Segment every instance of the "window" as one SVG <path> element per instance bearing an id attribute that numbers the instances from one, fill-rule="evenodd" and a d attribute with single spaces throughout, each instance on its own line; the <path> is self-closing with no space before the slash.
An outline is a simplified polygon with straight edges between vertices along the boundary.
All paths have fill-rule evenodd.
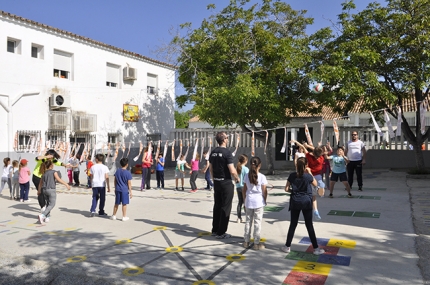
<path id="1" fill-rule="evenodd" d="M 108 142 L 112 144 L 114 144 L 120 142 L 120 133 L 108 133 Z"/>
<path id="2" fill-rule="evenodd" d="M 19 54 L 21 54 L 21 41 L 17 39 L 9 38 L 7 40 L 7 52 Z"/>
<path id="3" fill-rule="evenodd" d="M 157 95 L 158 85 L 157 87 L 157 82 L 158 76 L 153 74 L 149 74 L 148 72 L 147 77 L 147 94 L 153 95 Z"/>
<path id="4" fill-rule="evenodd" d="M 54 50 L 54 61 L 53 76 L 56 77 L 66 79 L 71 79 L 72 65 L 72 54 L 57 50 Z"/>
<path id="5" fill-rule="evenodd" d="M 32 44 L 31 49 L 31 57 L 36 58 L 43 59 L 43 46 L 35 44 Z"/>
<path id="6" fill-rule="evenodd" d="M 108 63 L 107 62 L 106 69 L 106 86 L 111 87 L 117 88 L 119 87 L 120 75 L 120 66 L 114 64 Z"/>
<path id="7" fill-rule="evenodd" d="M 23 152 L 38 153 L 40 152 L 40 148 L 42 148 L 45 146 L 40 145 L 40 141 L 41 133 L 42 132 L 38 131 L 18 130 L 20 131 L 17 131 L 17 141 L 15 147 L 17 152 Z"/>

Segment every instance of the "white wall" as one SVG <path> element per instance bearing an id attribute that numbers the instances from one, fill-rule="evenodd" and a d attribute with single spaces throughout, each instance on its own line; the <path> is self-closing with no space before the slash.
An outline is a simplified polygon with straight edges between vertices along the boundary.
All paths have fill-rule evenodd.
<path id="1" fill-rule="evenodd" d="M 124 136 L 124 141 L 131 141 L 137 144 L 139 140 L 143 141 L 147 133 L 162 133 L 162 139 L 168 138 L 170 131 L 174 126 L 174 70 L 170 67 L 156 63 L 90 43 L 44 29 L 35 25 L 31 27 L 26 23 L 22 23 L 0 16 L 0 94 L 9 96 L 0 96 L 0 101 L 6 106 L 21 94 L 27 92 L 35 92 L 39 95 L 22 97 L 11 109 L 11 115 L 8 121 L 8 112 L 0 105 L 0 152 L 12 152 L 13 136 L 17 130 L 40 130 L 43 137 L 48 128 L 49 96 L 55 91 L 71 97 L 71 112 L 82 111 L 91 114 L 97 114 L 97 142 L 107 141 L 107 132 L 121 132 Z M 53 57 L 54 49 L 64 51 L 73 54 L 73 69 L 72 80 L 57 78 L 53 76 Z M 111 63 L 121 66 L 120 88 L 106 87 L 106 63 Z M 123 103 L 138 105 L 141 117 L 138 123 L 124 123 L 122 115 Z M 159 96 L 155 96 L 146 94 L 147 78 L 147 73 L 158 75 Z M 6 51 L 6 42 L 8 37 L 21 40 L 21 54 L 14 54 Z M 128 64 L 132 67 L 137 69 L 137 81 L 122 81 L 122 69 Z M 44 59 L 32 58 L 31 53 L 32 42 L 43 46 L 44 54 Z"/>

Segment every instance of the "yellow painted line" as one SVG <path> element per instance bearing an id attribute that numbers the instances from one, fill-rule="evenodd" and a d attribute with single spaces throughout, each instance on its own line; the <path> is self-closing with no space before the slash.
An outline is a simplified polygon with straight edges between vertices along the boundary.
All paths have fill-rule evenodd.
<path id="1" fill-rule="evenodd" d="M 199 281 L 195 281 L 195 282 L 191 284 L 193 285 L 198 285 L 202 284 L 211 285 L 216 285 L 216 283 L 210 280 L 200 280 Z"/>
<path id="2" fill-rule="evenodd" d="M 184 249 L 183 248 L 178 246 L 174 246 L 172 247 L 168 247 L 164 250 L 167 252 L 171 252 L 172 253 L 176 252 L 180 252 Z"/>
<path id="3" fill-rule="evenodd" d="M 198 236 L 211 236 L 212 233 L 210 232 L 202 232 L 198 233 Z"/>
<path id="4" fill-rule="evenodd" d="M 330 239 L 328 243 L 327 242 L 327 246 L 331 246 L 343 248 L 349 248 L 351 249 L 356 247 L 356 241 L 352 240 L 346 240 L 334 239 Z"/>
<path id="5" fill-rule="evenodd" d="M 241 254 L 231 254 L 227 256 L 226 257 L 227 260 L 232 262 L 241 261 L 245 259 L 245 256 Z"/>
<path id="6" fill-rule="evenodd" d="M 265 242 L 268 240 L 265 238 L 260 238 L 260 242 L 264 243 Z M 253 242 L 254 242 L 254 238 L 251 238 L 250 241 Z"/>
<path id="7" fill-rule="evenodd" d="M 115 243 L 116 244 L 124 244 L 131 243 L 131 240 L 129 239 L 118 239 L 120 240 L 116 240 Z"/>
<path id="8" fill-rule="evenodd" d="M 37 225 L 35 224 L 29 224 L 26 226 L 31 227 L 33 227 Z"/>
<path id="9" fill-rule="evenodd" d="M 315 274 L 324 275 L 328 276 L 331 270 L 332 266 L 331 264 L 325 264 L 316 262 L 302 261 L 298 261 L 296 265 L 292 268 L 292 272 L 293 271 L 308 273 Z"/>
<path id="10" fill-rule="evenodd" d="M 130 276 L 137 276 L 143 273 L 144 273 L 144 269 L 140 267 L 134 267 L 130 268 L 127 268 L 122 271 L 123 275 Z"/>
<path id="11" fill-rule="evenodd" d="M 14 224 L 18 222 L 15 220 L 13 221 L 11 221 L 6 224 Z"/>
<path id="12" fill-rule="evenodd" d="M 85 261 L 88 258 L 85 256 L 73 256 L 68 258 L 67 257 L 67 262 L 74 263 Z"/>
<path id="13" fill-rule="evenodd" d="M 158 227 L 154 227 L 153 230 L 165 230 L 168 228 L 164 226 L 160 226 Z"/>
<path id="14" fill-rule="evenodd" d="M 64 231 L 72 231 L 76 230 L 76 228 L 72 228 L 74 227 L 70 228 L 65 228 Z"/>

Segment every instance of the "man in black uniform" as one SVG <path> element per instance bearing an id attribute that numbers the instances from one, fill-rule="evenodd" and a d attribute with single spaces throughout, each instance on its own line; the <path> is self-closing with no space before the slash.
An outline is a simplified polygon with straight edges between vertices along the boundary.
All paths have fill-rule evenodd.
<path id="1" fill-rule="evenodd" d="M 233 163 L 233 157 L 231 152 L 226 148 L 228 141 L 228 136 L 223 132 L 218 132 L 216 136 L 216 140 L 219 146 L 212 151 L 209 158 L 210 166 L 210 170 L 214 183 L 214 200 L 215 200 L 213 212 L 212 235 L 215 235 L 219 239 L 224 239 L 232 236 L 226 233 L 228 226 L 234 193 L 234 185 L 232 179 L 232 175 L 236 183 L 240 181 Z"/>

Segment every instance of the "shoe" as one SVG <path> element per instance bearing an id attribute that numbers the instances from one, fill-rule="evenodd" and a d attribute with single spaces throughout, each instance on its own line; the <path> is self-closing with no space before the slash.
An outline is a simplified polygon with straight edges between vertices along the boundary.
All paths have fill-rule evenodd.
<path id="1" fill-rule="evenodd" d="M 314 212 L 314 219 L 317 220 L 321 220 L 321 216 L 320 216 L 318 211 L 316 209 Z"/>
<path id="2" fill-rule="evenodd" d="M 123 217 L 122 220 L 124 222 L 129 220 L 129 217 Z"/>
<path id="3" fill-rule="evenodd" d="M 164 191 L 164 188 L 161 188 L 161 191 Z"/>
<path id="4" fill-rule="evenodd" d="M 195 193 L 197 192 L 197 189 L 193 189 L 195 190 L 191 190 L 190 192 Z"/>
<path id="5" fill-rule="evenodd" d="M 20 202 L 24 202 L 23 199 L 20 199 Z"/>
<path id="6" fill-rule="evenodd" d="M 325 250 L 321 248 L 317 248 L 316 250 L 315 248 L 313 254 L 316 255 L 320 255 L 325 253 Z"/>
<path id="7" fill-rule="evenodd" d="M 286 253 L 290 253 L 290 247 L 284 246 L 283 246 L 279 249 L 282 251 Z"/>
<path id="8" fill-rule="evenodd" d="M 179 191 L 178 187 L 175 187 L 174 191 Z"/>
<path id="9" fill-rule="evenodd" d="M 237 221 L 237 223 L 242 223 L 242 219 L 238 218 Z"/>
<path id="10" fill-rule="evenodd" d="M 217 236 L 217 233 L 216 232 L 212 232 L 211 235 L 212 236 Z"/>
<path id="11" fill-rule="evenodd" d="M 13 197 L 11 195 L 10 200 L 13 200 Z"/>
<path id="12" fill-rule="evenodd" d="M 42 207 L 40 211 L 41 211 L 42 214 L 46 209 L 46 206 L 45 206 L 43 207 Z"/>
<path id="13" fill-rule="evenodd" d="M 142 189 L 139 191 L 146 192 L 146 190 L 144 189 Z"/>
<path id="14" fill-rule="evenodd" d="M 50 219 L 49 217 L 46 217 L 44 222 L 47 223 L 51 220 Z"/>
<path id="15" fill-rule="evenodd" d="M 347 196 L 349 197 L 347 198 L 352 198 L 352 194 L 350 193 L 349 192 Z"/>
<path id="16" fill-rule="evenodd" d="M 38 215 L 38 219 L 40 223 L 40 224 L 44 224 L 45 216 L 43 214 L 39 214 L 41 215 Z"/>
<path id="17" fill-rule="evenodd" d="M 116 220 L 116 216 L 114 215 L 113 215 L 109 218 L 112 220 Z"/>
<path id="18" fill-rule="evenodd" d="M 231 237 L 231 235 L 226 233 L 225 233 L 221 235 L 217 235 L 216 238 L 219 239 L 227 239 Z"/>
<path id="19" fill-rule="evenodd" d="M 184 187 L 183 188 L 182 186 L 181 191 L 184 191 Z"/>
<path id="20" fill-rule="evenodd" d="M 248 248 L 249 246 L 249 242 L 244 242 L 243 245 L 244 248 Z"/>
<path id="21" fill-rule="evenodd" d="M 79 184 L 74 184 L 73 187 L 79 187 L 81 185 Z"/>
<path id="22" fill-rule="evenodd" d="M 260 250 L 265 249 L 265 248 L 264 244 L 260 243 L 258 244 L 254 244 L 253 249 L 256 250 Z"/>
<path id="23" fill-rule="evenodd" d="M 333 198 L 333 194 L 331 192 L 329 195 L 329 198 Z"/>
<path id="24" fill-rule="evenodd" d="M 107 216 L 107 214 L 105 213 L 100 214 L 99 212 L 99 216 Z"/>
<path id="25" fill-rule="evenodd" d="M 363 191 L 362 188 L 362 186 L 359 186 L 358 191 Z"/>
<path id="26" fill-rule="evenodd" d="M 96 213 L 95 212 L 91 212 L 90 215 L 90 217 L 94 217 Z"/>
<path id="27" fill-rule="evenodd" d="M 23 201 L 25 202 L 30 202 L 30 199 L 26 200 Z"/>

